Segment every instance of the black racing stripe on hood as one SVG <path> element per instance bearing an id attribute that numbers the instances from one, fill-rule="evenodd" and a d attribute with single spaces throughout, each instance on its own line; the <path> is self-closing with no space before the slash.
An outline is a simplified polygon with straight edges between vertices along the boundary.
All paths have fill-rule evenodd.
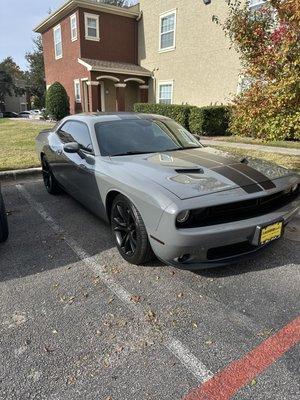
<path id="1" fill-rule="evenodd" d="M 219 174 L 230 180 L 234 183 L 239 186 L 248 193 L 254 193 L 263 191 L 264 185 L 260 184 L 258 175 L 259 173 L 258 171 L 254 180 L 254 173 L 257 171 L 249 167 L 248 168 L 252 171 L 248 173 L 243 171 L 241 167 L 240 171 L 238 168 L 240 164 L 241 166 L 245 165 L 247 168 L 247 165 L 243 164 L 232 163 L 232 160 L 220 157 L 207 153 L 200 153 L 200 151 L 194 150 L 190 150 L 183 151 L 178 151 L 171 154 L 175 158 L 177 158 L 184 161 L 193 163 L 202 167 L 207 168 L 213 170 Z M 265 182 L 265 186 L 272 184 L 272 182 L 268 183 L 268 178 L 261 174 L 262 182 Z"/>
<path id="2" fill-rule="evenodd" d="M 245 164 L 239 163 L 241 164 L 237 164 L 231 165 L 231 168 L 233 168 L 243 173 L 256 182 L 266 190 L 276 188 L 276 185 L 266 176 L 260 172 L 253 168 Z"/>
<path id="3" fill-rule="evenodd" d="M 213 170 L 223 176 L 230 180 L 239 186 L 245 191 L 250 194 L 250 193 L 254 193 L 263 191 L 263 189 L 251 179 L 234 169 L 230 167 L 225 166 L 222 166 L 218 167 L 213 169 Z"/>

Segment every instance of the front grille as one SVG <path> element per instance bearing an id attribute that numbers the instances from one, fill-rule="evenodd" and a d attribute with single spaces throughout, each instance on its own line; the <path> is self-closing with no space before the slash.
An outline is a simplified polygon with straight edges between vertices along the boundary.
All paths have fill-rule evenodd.
<path id="1" fill-rule="evenodd" d="M 182 229 L 208 226 L 226 223 L 257 217 L 277 210 L 286 205 L 298 197 L 298 190 L 294 193 L 286 193 L 283 191 L 270 195 L 249 200 L 242 201 L 193 210 L 191 212 L 190 218 L 185 223 L 181 224 L 177 223 L 177 228 Z"/>
<path id="2" fill-rule="evenodd" d="M 250 243 L 246 241 L 247 242 L 241 242 L 229 245 L 212 248 L 208 250 L 207 255 L 207 259 L 210 260 L 217 260 L 232 257 L 250 252 L 258 249 L 258 247 L 250 244 Z"/>

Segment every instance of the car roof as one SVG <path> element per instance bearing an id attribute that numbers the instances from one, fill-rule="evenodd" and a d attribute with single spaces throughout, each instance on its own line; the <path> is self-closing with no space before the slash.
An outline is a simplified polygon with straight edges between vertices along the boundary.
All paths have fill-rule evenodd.
<path id="1" fill-rule="evenodd" d="M 153 114 L 148 114 L 129 112 L 95 112 L 93 113 L 84 113 L 72 115 L 64 119 L 64 121 L 71 120 L 76 120 L 88 123 L 92 123 L 93 124 L 95 123 L 108 122 L 126 120 L 140 119 L 149 120 L 158 119 L 163 120 L 170 119 L 164 116 Z"/>

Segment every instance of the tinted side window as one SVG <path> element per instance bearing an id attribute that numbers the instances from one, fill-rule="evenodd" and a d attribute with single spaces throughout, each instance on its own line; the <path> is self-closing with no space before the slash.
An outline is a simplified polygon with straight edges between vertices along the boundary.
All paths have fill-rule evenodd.
<path id="1" fill-rule="evenodd" d="M 93 150 L 89 131 L 88 127 L 84 123 L 75 121 L 68 121 L 62 126 L 58 132 L 58 135 L 63 143 L 76 142 L 80 145 L 83 149 L 91 151 Z"/>

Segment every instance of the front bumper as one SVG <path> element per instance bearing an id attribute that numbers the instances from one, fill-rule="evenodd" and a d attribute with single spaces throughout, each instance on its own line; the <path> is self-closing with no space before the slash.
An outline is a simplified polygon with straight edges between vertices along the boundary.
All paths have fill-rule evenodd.
<path id="1" fill-rule="evenodd" d="M 273 212 L 258 217 L 227 223 L 217 225 L 186 229 L 176 229 L 174 221 L 166 211 L 163 215 L 158 228 L 154 235 L 150 235 L 150 242 L 154 252 L 158 258 L 167 264 L 187 269 L 199 269 L 222 266 L 234 263 L 241 258 L 246 257 L 268 245 L 260 246 L 253 245 L 254 238 L 257 231 L 257 227 L 262 227 L 280 221 L 286 226 L 293 217 L 297 215 L 300 209 L 300 202 L 299 197 L 287 205 Z"/>

